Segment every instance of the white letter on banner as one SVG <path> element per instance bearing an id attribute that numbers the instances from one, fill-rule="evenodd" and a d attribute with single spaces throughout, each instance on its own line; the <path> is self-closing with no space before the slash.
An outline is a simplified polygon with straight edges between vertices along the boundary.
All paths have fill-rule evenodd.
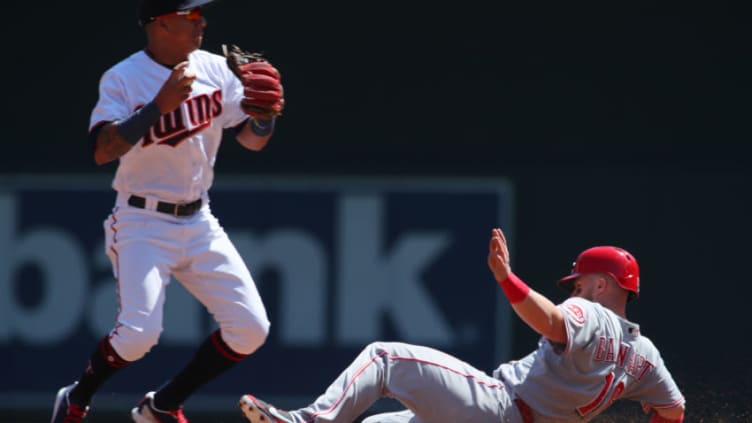
<path id="1" fill-rule="evenodd" d="M 326 345 L 325 322 L 325 312 L 327 288 L 325 283 L 327 275 L 326 262 L 327 256 L 322 245 L 311 235 L 298 230 L 280 229 L 272 232 L 261 241 L 242 231 L 236 231 L 229 235 L 239 252 L 249 266 L 258 287 L 262 287 L 265 281 L 257 279 L 265 269 L 270 268 L 278 274 L 281 285 L 279 290 L 281 303 L 279 310 L 282 315 L 278 318 L 270 317 L 273 327 L 279 327 L 280 342 L 287 346 L 318 347 Z M 262 300 L 267 301 L 262 292 Z"/>
<path id="2" fill-rule="evenodd" d="M 411 233 L 402 235 L 395 241 L 391 251 L 384 253 L 384 235 L 385 231 L 383 198 L 376 195 L 351 195 L 342 197 L 340 209 L 338 248 L 339 267 L 337 293 L 338 297 L 337 334 L 338 341 L 354 345 L 380 339 L 381 317 L 388 315 L 404 339 L 413 342 L 450 345 L 454 342 L 451 327 L 422 284 L 421 274 L 449 244 L 450 235 L 441 233 Z"/>
<path id="3" fill-rule="evenodd" d="M 85 257 L 76 240 L 68 234 L 56 228 L 38 228 L 21 236 L 15 234 L 17 222 L 17 202 L 12 196 L 0 195 L 0 252 L 0 303 L 0 340 L 6 341 L 17 335 L 21 340 L 34 344 L 47 344 L 67 338 L 78 323 L 86 297 L 88 283 Z M 30 308 L 17 304 L 14 290 L 15 282 L 15 271 L 23 265 L 33 265 L 38 269 L 43 279 L 41 298 L 38 304 Z"/>

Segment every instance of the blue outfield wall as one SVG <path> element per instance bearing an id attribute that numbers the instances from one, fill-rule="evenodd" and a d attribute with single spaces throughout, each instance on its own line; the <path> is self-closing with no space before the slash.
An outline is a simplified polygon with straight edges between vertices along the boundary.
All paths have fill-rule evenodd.
<path id="1" fill-rule="evenodd" d="M 367 343 L 377 340 L 405 341 L 433 346 L 454 354 L 487 371 L 511 357 L 511 314 L 486 266 L 487 245 L 491 227 L 503 226 L 514 243 L 513 188 L 507 179 L 393 178 L 234 178 L 223 177 L 211 192 L 211 207 L 252 270 L 272 322 L 270 338 L 258 352 L 202 389 L 194 403 L 212 407 L 211 398 L 235 397 L 247 391 L 288 402 L 313 399 Z M 33 404 L 46 407 L 55 390 L 77 378 L 96 342 L 112 328 L 117 307 L 114 277 L 103 247 L 103 222 L 115 201 L 109 178 L 76 175 L 40 177 L 18 175 L 0 179 L 0 361 L 4 368 L 0 384 L 0 409 Z M 203 308 L 176 282 L 168 286 L 164 330 L 159 344 L 143 359 L 119 373 L 105 385 L 95 399 L 102 407 L 117 407 L 158 386 L 179 370 L 215 325 Z"/>

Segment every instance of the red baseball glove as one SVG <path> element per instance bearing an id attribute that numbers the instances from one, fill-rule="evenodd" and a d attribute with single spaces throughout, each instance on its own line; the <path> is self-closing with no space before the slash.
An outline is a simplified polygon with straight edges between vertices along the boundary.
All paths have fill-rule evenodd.
<path id="1" fill-rule="evenodd" d="M 279 71 L 275 68 L 259 53 L 246 52 L 234 45 L 228 50 L 227 46 L 223 44 L 223 51 L 230 69 L 240 80 L 244 87 L 244 97 L 241 101 L 241 106 L 247 114 L 256 118 L 267 120 L 280 115 L 284 107 L 284 94 Z"/>

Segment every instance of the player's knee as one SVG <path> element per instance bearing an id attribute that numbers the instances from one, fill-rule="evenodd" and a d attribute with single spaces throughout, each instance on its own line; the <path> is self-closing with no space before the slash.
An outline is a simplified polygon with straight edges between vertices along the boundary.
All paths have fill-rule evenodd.
<path id="1" fill-rule="evenodd" d="M 251 354 L 264 344 L 269 333 L 270 324 L 267 319 L 250 318 L 241 323 L 221 325 L 222 337 L 225 343 L 234 351 L 240 354 Z"/>
<path id="2" fill-rule="evenodd" d="M 159 337 L 162 331 L 162 327 L 157 327 L 136 329 L 125 326 L 120 326 L 117 330 L 113 332 L 110 342 L 115 350 L 124 360 L 131 361 L 135 361 L 142 358 L 158 343 Z"/>
<path id="3" fill-rule="evenodd" d="M 374 341 L 367 345 L 364 350 L 370 351 L 374 353 L 387 352 L 391 352 L 394 348 L 395 343 L 390 342 L 378 341 Z"/>

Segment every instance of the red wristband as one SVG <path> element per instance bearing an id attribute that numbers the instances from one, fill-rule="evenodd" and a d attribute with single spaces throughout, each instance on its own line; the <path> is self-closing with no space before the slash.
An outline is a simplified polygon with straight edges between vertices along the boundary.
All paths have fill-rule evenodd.
<path id="1" fill-rule="evenodd" d="M 529 295 L 530 289 L 524 282 L 513 273 L 510 272 L 505 280 L 498 282 L 511 304 L 514 304 L 523 301 Z"/>
<path id="2" fill-rule="evenodd" d="M 678 419 L 668 419 L 661 416 L 656 412 L 654 412 L 652 417 L 650 421 L 650 423 L 682 423 L 684 418 L 683 413 L 682 416 Z"/>

